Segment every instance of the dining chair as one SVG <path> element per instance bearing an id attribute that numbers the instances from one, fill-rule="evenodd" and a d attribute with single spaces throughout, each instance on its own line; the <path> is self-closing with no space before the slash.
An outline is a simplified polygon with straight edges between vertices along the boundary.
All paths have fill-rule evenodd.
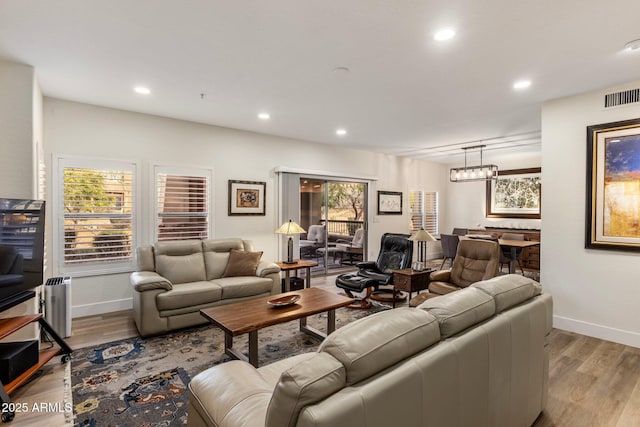
<path id="1" fill-rule="evenodd" d="M 501 268 L 502 269 L 504 259 L 508 266 L 511 259 L 511 247 L 501 247 L 501 254 L 500 258 Z M 524 234 L 512 233 L 503 233 L 500 239 L 507 240 L 513 240 L 524 241 L 525 239 Z M 522 275 L 526 275 L 522 267 L 521 260 L 523 249 L 521 248 L 516 248 L 515 255 L 515 259 L 520 269 Z"/>
<path id="2" fill-rule="evenodd" d="M 464 236 L 468 234 L 468 229 L 466 228 L 454 228 L 452 232 L 452 234 L 460 236 Z"/>
<path id="3" fill-rule="evenodd" d="M 452 235 L 445 234 L 441 234 L 440 239 L 442 247 L 443 255 L 443 260 L 442 264 L 440 268 L 442 270 L 447 260 L 451 261 L 450 262 L 450 267 L 452 266 L 454 258 L 455 258 L 459 242 L 459 235 L 450 234 Z"/>

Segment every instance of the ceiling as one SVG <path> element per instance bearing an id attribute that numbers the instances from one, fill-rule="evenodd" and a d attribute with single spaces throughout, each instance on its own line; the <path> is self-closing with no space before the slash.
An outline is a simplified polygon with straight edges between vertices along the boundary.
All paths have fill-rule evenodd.
<path id="1" fill-rule="evenodd" d="M 636 80 L 640 69 L 640 50 L 624 51 L 624 44 L 640 37 L 640 2 L 636 0 L 462 0 L 458 1 L 354 0 L 301 1 L 297 0 L 185 0 L 1 0 L 0 5 L 0 58 L 33 66 L 45 96 L 292 138 L 448 163 L 460 161 L 461 147 L 487 143 L 486 153 L 540 152 L 541 102 Z M 444 42 L 434 41 L 433 34 L 443 27 L 455 28 L 455 38 Z M 528 78 L 532 86 L 523 90 L 513 90 L 513 82 Z M 135 94 L 132 88 L 139 85 L 150 88 L 150 95 Z M 257 113 L 269 112 L 270 120 L 259 120 Z M 336 136 L 337 128 L 345 128 L 346 135 Z"/>

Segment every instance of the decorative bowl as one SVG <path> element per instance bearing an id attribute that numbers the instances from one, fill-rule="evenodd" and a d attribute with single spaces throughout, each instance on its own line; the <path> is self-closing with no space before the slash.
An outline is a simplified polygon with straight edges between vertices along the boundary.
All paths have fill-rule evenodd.
<path id="1" fill-rule="evenodd" d="M 300 295 L 296 294 L 293 294 L 281 297 L 270 300 L 267 301 L 268 304 L 274 307 L 284 307 L 289 306 L 294 304 L 300 299 Z"/>

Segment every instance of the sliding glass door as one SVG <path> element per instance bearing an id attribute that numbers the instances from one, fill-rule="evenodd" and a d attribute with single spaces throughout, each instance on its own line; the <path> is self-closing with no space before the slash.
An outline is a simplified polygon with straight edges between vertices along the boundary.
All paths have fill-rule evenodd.
<path id="1" fill-rule="evenodd" d="M 307 232 L 307 236 L 301 236 L 300 245 L 300 257 L 304 259 L 312 259 L 317 261 L 319 265 L 316 271 L 326 274 L 333 274 L 343 269 L 350 268 L 358 261 L 362 260 L 366 241 L 367 219 L 366 207 L 367 183 L 360 182 L 320 179 L 316 177 L 300 177 L 299 191 L 300 199 L 300 224 Z"/>

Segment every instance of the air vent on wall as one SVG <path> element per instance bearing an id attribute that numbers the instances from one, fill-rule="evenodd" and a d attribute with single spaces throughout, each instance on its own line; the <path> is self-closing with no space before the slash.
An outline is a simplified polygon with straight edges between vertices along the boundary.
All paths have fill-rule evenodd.
<path id="1" fill-rule="evenodd" d="M 640 89 L 636 88 L 637 89 L 632 89 L 615 93 L 607 94 L 605 96 L 605 108 L 640 102 Z"/>

